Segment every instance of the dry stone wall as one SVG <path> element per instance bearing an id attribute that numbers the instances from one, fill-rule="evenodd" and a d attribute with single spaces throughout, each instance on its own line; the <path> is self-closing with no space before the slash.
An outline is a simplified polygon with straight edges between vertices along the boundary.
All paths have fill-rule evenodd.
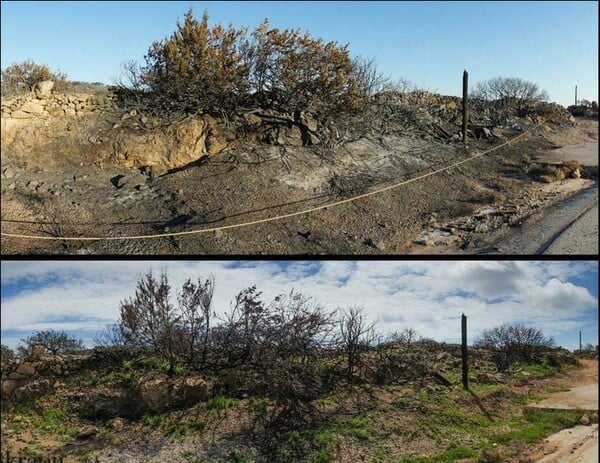
<path id="1" fill-rule="evenodd" d="M 119 363 L 133 352 L 122 352 L 117 349 L 110 349 L 94 348 L 96 349 L 79 352 L 75 354 L 69 354 L 53 356 L 33 354 L 26 358 L 19 358 L 2 365 L 1 376 L 2 399 L 18 399 L 38 392 L 42 392 L 52 385 L 57 378 L 69 376 L 87 368 L 95 368 L 100 365 L 105 366 Z"/>
<path id="2" fill-rule="evenodd" d="M 102 95 L 78 94 L 61 94 L 63 93 L 45 95 L 38 92 L 37 94 L 33 93 L 18 96 L 7 100 L 3 100 L 1 106 L 1 112 L 2 118 L 26 119 L 38 118 L 42 118 L 50 116 L 58 117 L 62 116 L 71 117 L 82 117 L 88 114 L 99 111 L 113 109 L 116 97 L 110 93 Z"/>

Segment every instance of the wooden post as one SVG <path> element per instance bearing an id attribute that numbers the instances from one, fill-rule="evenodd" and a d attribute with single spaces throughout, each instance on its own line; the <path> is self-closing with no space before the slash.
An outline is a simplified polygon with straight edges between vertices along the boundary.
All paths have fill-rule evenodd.
<path id="1" fill-rule="evenodd" d="M 464 69 L 463 78 L 463 113 L 462 130 L 463 142 L 466 147 L 467 141 L 467 131 L 468 109 L 468 72 Z"/>
<path id="2" fill-rule="evenodd" d="M 462 313 L 461 323 L 462 341 L 461 351 L 462 357 L 462 382 L 464 390 L 468 390 L 468 363 L 467 340 L 467 317 Z"/>
<path id="3" fill-rule="evenodd" d="M 579 334 L 579 350 L 581 353 L 582 349 L 582 331 L 580 331 Z"/>
<path id="4" fill-rule="evenodd" d="M 577 99 L 578 101 L 577 94 L 577 86 L 575 86 L 575 106 L 577 106 Z"/>

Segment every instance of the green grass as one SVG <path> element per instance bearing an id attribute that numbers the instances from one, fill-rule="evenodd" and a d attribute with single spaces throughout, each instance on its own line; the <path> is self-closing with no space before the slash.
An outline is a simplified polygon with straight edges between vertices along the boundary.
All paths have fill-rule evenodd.
<path id="1" fill-rule="evenodd" d="M 164 418 L 163 416 L 159 414 L 146 413 L 141 417 L 141 422 L 143 425 L 155 428 L 159 426 L 163 423 Z"/>
<path id="2" fill-rule="evenodd" d="M 566 392 L 570 390 L 570 388 L 562 386 L 547 386 L 545 390 L 546 393 L 551 393 Z"/>
<path id="3" fill-rule="evenodd" d="M 387 445 L 382 445 L 384 446 L 379 447 L 375 450 L 373 455 L 370 460 L 370 463 L 386 463 L 391 461 L 392 456 L 392 452 L 391 448 Z"/>
<path id="4" fill-rule="evenodd" d="M 434 457 L 433 461 L 441 463 L 452 463 L 459 459 L 466 458 L 472 458 L 478 456 L 478 452 L 474 449 L 465 447 L 452 443 L 445 451 Z"/>
<path id="5" fill-rule="evenodd" d="M 578 425 L 583 412 L 576 410 L 556 410 L 532 409 L 525 409 L 522 416 L 511 419 L 511 431 L 497 435 L 492 439 L 495 443 L 504 444 L 513 441 L 521 441 L 525 443 L 532 443 L 547 436 L 557 432 L 563 429 L 572 427 Z"/>
<path id="6" fill-rule="evenodd" d="M 132 360 L 127 360 L 123 361 L 120 371 L 121 375 L 127 378 L 140 371 L 161 371 L 168 374 L 169 368 L 169 363 L 167 360 L 155 357 L 144 357 L 144 358 Z M 183 376 L 187 371 L 183 365 L 175 364 L 173 372 L 174 376 Z"/>
<path id="7" fill-rule="evenodd" d="M 477 395 L 489 393 L 503 389 L 504 385 L 502 384 L 480 383 L 470 383 L 469 385 L 470 391 Z"/>
<path id="8" fill-rule="evenodd" d="M 203 419 L 199 418 L 189 421 L 166 422 L 166 418 L 164 415 L 147 413 L 142 416 L 140 421 L 143 425 L 155 428 L 163 427 L 165 435 L 170 437 L 174 440 L 180 442 L 184 440 L 188 432 L 202 433 L 206 427 L 206 423 Z"/>
<path id="9" fill-rule="evenodd" d="M 544 397 L 540 395 L 528 392 L 524 394 L 517 394 L 509 398 L 512 404 L 519 405 L 526 405 L 537 402 L 543 399 Z"/>
<path id="10" fill-rule="evenodd" d="M 353 436 L 360 440 L 367 441 L 371 440 L 372 436 L 372 425 L 366 418 L 362 417 L 352 418 L 348 423 L 349 433 Z"/>
<path id="11" fill-rule="evenodd" d="M 269 443 L 268 448 L 264 448 L 266 461 L 297 462 L 301 461 L 308 463 L 327 463 L 332 462 L 337 451 L 339 439 L 334 430 L 327 428 L 319 429 L 292 430 L 279 437 L 273 437 Z"/>
<path id="12" fill-rule="evenodd" d="M 33 416 L 30 421 L 33 429 L 36 433 L 43 435 L 56 435 L 58 440 L 65 442 L 72 439 L 77 436 L 78 432 L 77 428 L 69 426 L 67 417 L 65 413 L 55 408 L 49 408 L 40 415 Z"/>
<path id="13" fill-rule="evenodd" d="M 238 450 L 233 450 L 229 453 L 227 461 L 233 463 L 248 463 L 252 460 L 252 456 L 244 453 Z"/>
<path id="14" fill-rule="evenodd" d="M 235 399 L 222 396 L 218 396 L 211 399 L 207 402 L 207 410 L 216 410 L 218 411 L 225 410 L 234 406 L 236 402 Z"/>
<path id="15" fill-rule="evenodd" d="M 557 368 L 546 364 L 541 364 L 539 365 L 525 365 L 517 367 L 513 370 L 513 376 L 517 379 L 521 379 L 542 378 L 551 377 L 556 375 L 561 371 Z M 530 375 L 524 374 L 526 373 Z"/>

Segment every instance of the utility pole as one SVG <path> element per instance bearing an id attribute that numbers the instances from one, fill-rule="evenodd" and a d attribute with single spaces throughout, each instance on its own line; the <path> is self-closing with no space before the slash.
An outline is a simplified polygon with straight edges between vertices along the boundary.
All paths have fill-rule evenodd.
<path id="1" fill-rule="evenodd" d="M 577 96 L 577 86 L 575 86 L 575 106 L 577 106 L 578 99 Z"/>
<path id="2" fill-rule="evenodd" d="M 581 353 L 582 349 L 582 331 L 580 331 L 579 334 L 579 350 Z"/>
<path id="3" fill-rule="evenodd" d="M 463 142 L 466 147 L 467 141 L 467 131 L 468 109 L 468 73 L 465 68 L 463 75 L 463 111 L 462 132 Z"/>
<path id="4" fill-rule="evenodd" d="M 468 363 L 467 340 L 467 317 L 462 313 L 461 322 L 462 343 L 461 347 L 462 361 L 462 382 L 464 390 L 468 390 Z"/>

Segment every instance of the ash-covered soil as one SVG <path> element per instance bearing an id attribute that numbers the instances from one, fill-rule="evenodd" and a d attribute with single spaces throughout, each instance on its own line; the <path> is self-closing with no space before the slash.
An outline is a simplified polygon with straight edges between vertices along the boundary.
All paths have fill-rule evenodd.
<path id="1" fill-rule="evenodd" d="M 153 176 L 151 172 L 111 165 L 97 165 L 72 159 L 59 160 L 51 153 L 28 160 L 2 153 L 2 233 L 55 237 L 112 237 L 148 235 L 197 230 L 254 221 L 324 205 L 413 178 L 491 148 L 522 133 L 517 129 L 495 129 L 495 139 L 471 140 L 466 151 L 458 140 L 418 139 L 408 134 L 364 137 L 327 152 L 315 147 L 256 146 L 228 151 L 165 174 Z M 518 227 L 525 217 L 565 196 L 548 190 L 525 174 L 534 157 L 569 142 L 582 143 L 597 140 L 597 120 L 543 125 L 521 141 L 448 171 L 373 196 L 299 216 L 259 224 L 176 237 L 89 241 L 43 240 L 2 237 L 2 254 L 210 254 L 214 255 L 307 254 L 400 254 L 430 252 L 483 252 L 481 236 L 500 227 Z M 493 216 L 480 212 L 491 207 L 504 211 Z M 463 225 L 445 227 L 444 223 L 458 223 Z"/>

